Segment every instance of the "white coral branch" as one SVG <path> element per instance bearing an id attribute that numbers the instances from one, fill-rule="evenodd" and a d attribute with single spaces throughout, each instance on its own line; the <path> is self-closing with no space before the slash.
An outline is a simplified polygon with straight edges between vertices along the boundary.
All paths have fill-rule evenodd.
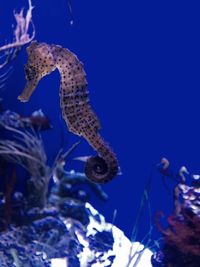
<path id="1" fill-rule="evenodd" d="M 3 63 L 1 65 L 0 63 L 0 68 L 2 68 L 10 62 L 16 55 L 18 51 L 23 45 L 27 44 L 33 40 L 35 36 L 35 29 L 34 24 L 32 20 L 32 12 L 33 8 L 31 0 L 28 0 L 29 4 L 29 7 L 25 16 L 24 15 L 24 11 L 25 10 L 21 9 L 20 13 L 14 12 L 14 16 L 16 20 L 16 27 L 14 31 L 14 38 L 13 42 L 4 45 L 0 47 L 0 52 L 4 52 L 5 59 Z M 31 34 L 29 33 L 30 29 L 31 24 L 33 29 Z"/>

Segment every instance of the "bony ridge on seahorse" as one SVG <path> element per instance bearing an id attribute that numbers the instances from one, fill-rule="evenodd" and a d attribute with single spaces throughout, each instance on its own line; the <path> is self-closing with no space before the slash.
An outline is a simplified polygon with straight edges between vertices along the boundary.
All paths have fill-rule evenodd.
<path id="1" fill-rule="evenodd" d="M 100 124 L 98 119 L 91 107 L 89 101 L 86 76 L 83 65 L 73 53 L 67 49 L 57 45 L 49 45 L 45 43 L 40 43 L 33 41 L 27 49 L 28 57 L 28 62 L 24 68 L 27 82 L 25 88 L 18 99 L 23 102 L 27 102 L 32 94 L 41 78 L 49 74 L 57 68 L 59 70 L 61 78 L 60 91 L 60 103 L 63 117 L 68 127 L 69 131 L 85 138 L 88 142 L 98 154 L 98 156 L 88 158 L 85 167 L 85 175 L 91 180 L 98 183 L 105 183 L 111 180 L 118 172 L 118 163 L 115 155 L 111 149 L 98 132 L 100 128 Z"/>

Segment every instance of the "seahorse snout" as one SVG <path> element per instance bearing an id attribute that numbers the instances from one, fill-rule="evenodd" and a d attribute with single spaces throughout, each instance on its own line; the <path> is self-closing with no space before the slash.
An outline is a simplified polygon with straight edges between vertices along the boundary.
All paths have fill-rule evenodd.
<path id="1" fill-rule="evenodd" d="M 27 102 L 32 94 L 41 78 L 48 74 L 50 74 L 56 68 L 55 61 L 53 55 L 51 51 L 51 47 L 44 43 L 38 43 L 34 40 L 27 49 L 28 57 L 28 62 L 24 67 L 25 75 L 27 82 L 25 88 L 21 94 L 18 98 L 21 102 Z"/>
<path id="2" fill-rule="evenodd" d="M 38 73 L 41 77 L 51 73 L 56 68 L 55 64 L 55 60 L 51 50 L 51 47 L 45 43 L 38 43 L 35 41 L 31 43 L 31 45 L 27 48 L 28 58 L 28 66 L 34 68 Z"/>

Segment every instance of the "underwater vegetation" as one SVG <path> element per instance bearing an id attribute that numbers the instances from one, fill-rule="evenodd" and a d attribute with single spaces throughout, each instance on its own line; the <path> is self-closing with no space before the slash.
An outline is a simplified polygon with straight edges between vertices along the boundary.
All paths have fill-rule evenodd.
<path id="1" fill-rule="evenodd" d="M 162 175 L 172 178 L 176 183 L 173 196 L 174 210 L 166 219 L 167 227 L 161 226 L 162 212 L 157 220 L 157 227 L 162 235 L 158 242 L 152 240 L 152 226 L 150 221 L 150 229 L 140 244 L 136 239 L 139 222 L 137 218 L 130 241 L 114 224 L 114 218 L 112 223 L 107 223 L 102 215 L 90 205 L 91 194 L 95 194 L 101 201 L 105 201 L 109 198 L 102 188 L 101 184 L 111 181 L 118 173 L 119 167 L 117 157 L 99 133 L 101 127 L 98 119 L 90 104 L 86 76 L 83 65 L 72 51 L 57 45 L 34 41 L 36 33 L 32 18 L 33 3 L 29 0 L 29 8 L 24 16 L 23 8 L 19 13 L 15 12 L 16 26 L 14 30 L 14 37 L 12 41 L 0 47 L 1 58 L 0 69 L 4 72 L 0 76 L 0 87 L 4 86 L 9 76 L 12 62 L 22 47 L 30 43 L 27 49 L 28 61 L 25 67 L 25 74 L 27 82 L 24 90 L 18 98 L 22 102 L 28 101 L 38 83 L 43 77 L 57 69 L 61 75 L 60 90 L 60 103 L 63 117 L 68 127 L 69 131 L 84 138 L 98 154 L 96 157 L 86 157 L 85 173 L 73 171 L 66 171 L 67 159 L 78 145 L 76 142 L 66 153 L 59 152 L 52 166 L 48 163 L 48 156 L 45 151 L 40 131 L 51 129 L 51 124 L 47 116 L 40 110 L 34 112 L 29 116 L 23 116 L 14 111 L 5 110 L 0 106 L 0 128 L 1 132 L 0 147 L 0 267 L 41 267 L 45 266 L 52 267 L 99 267 L 103 266 L 122 267 L 200 267 L 200 175 L 190 175 L 184 167 L 176 175 L 169 167 L 169 162 L 164 158 L 158 168 Z M 149 206 L 148 185 L 144 191 L 138 215 L 146 202 Z M 73 24 L 72 7 L 72 0 L 67 1 L 70 17 L 70 23 Z M 156 247 L 154 254 L 149 250 Z M 20 181 L 24 186 L 17 186 Z"/>
<path id="2" fill-rule="evenodd" d="M 18 267 L 23 266 L 36 266 L 40 267 L 85 266 L 141 267 L 156 266 L 172 267 L 187 266 L 195 267 L 199 266 L 199 251 L 200 247 L 199 240 L 200 231 L 199 226 L 199 208 L 200 204 L 199 195 L 200 175 L 188 175 L 191 180 L 190 186 L 185 176 L 186 169 L 182 168 L 177 175 L 170 170 L 168 162 L 164 159 L 159 171 L 164 175 L 172 178 L 178 182 L 174 189 L 174 213 L 168 217 L 168 228 L 164 229 L 157 221 L 158 228 L 162 234 L 162 246 L 154 254 L 147 248 L 152 245 L 147 241 L 145 246 L 138 242 L 130 242 L 119 229 L 110 223 L 106 223 L 105 219 L 89 204 L 90 194 L 85 187 L 89 188 L 103 201 L 107 200 L 107 196 L 100 185 L 88 180 L 85 174 L 65 170 L 66 159 L 78 145 L 76 144 L 64 154 L 59 153 L 52 167 L 47 166 L 47 157 L 39 131 L 42 130 L 51 129 L 51 127 L 42 127 L 42 123 L 46 124 L 46 117 L 40 111 L 33 114 L 25 119 L 15 112 L 9 111 L 3 111 L 0 116 L 0 127 L 9 133 L 9 138 L 0 139 L 0 148 L 1 162 L 0 176 L 1 180 L 6 182 L 6 189 L 1 192 L 0 211 L 0 266 Z M 25 182 L 24 191 L 17 191 L 15 186 L 19 177 L 19 173 L 13 171 L 10 176 L 5 164 L 21 165 L 29 174 L 29 178 Z M 51 176 L 55 182 L 50 186 Z M 36 117 L 31 125 L 31 119 L 34 115 Z M 39 121 L 33 129 L 37 117 Z M 41 127 L 38 127 L 40 121 Z"/>
<path id="3" fill-rule="evenodd" d="M 35 28 L 32 19 L 32 12 L 33 8 L 31 0 L 28 0 L 29 7 L 26 14 L 24 16 L 24 12 L 23 8 L 18 14 L 15 10 L 14 15 L 16 22 L 16 26 L 13 33 L 13 39 L 11 42 L 4 45 L 0 47 L 0 69 L 5 69 L 3 68 L 8 67 L 8 69 L 3 71 L 3 72 L 0 76 L 0 89 L 4 87 L 5 83 L 9 76 L 12 67 L 8 65 L 16 58 L 18 54 L 22 47 L 32 41 L 35 37 Z M 32 25 L 32 31 L 30 34 L 30 29 Z"/>
<path id="4" fill-rule="evenodd" d="M 24 12 L 22 8 L 19 13 L 15 12 L 14 11 L 14 15 L 16 22 L 16 27 L 14 31 L 14 34 L 13 41 L 0 47 L 0 52 L 1 52 L 5 53 L 1 56 L 1 60 L 5 60 L 3 61 L 5 62 L 1 63 L 0 68 L 2 68 L 11 62 L 17 55 L 20 49 L 26 44 L 27 44 L 32 41 L 35 37 L 35 30 L 34 25 L 32 19 L 32 10 L 33 8 L 31 0 L 28 1 L 29 7 L 27 12 L 25 16 L 24 17 Z M 29 32 L 30 30 L 30 25 L 32 25 L 33 29 L 32 34 L 31 32 L 31 36 Z"/>
<path id="5" fill-rule="evenodd" d="M 163 165 L 160 170 L 162 174 L 173 179 L 179 180 L 174 189 L 173 199 L 174 203 L 174 210 L 172 214 L 168 216 L 167 221 L 168 226 L 165 228 L 163 228 L 158 220 L 157 224 L 158 228 L 162 234 L 163 242 L 162 249 L 154 254 L 152 258 L 152 265 L 155 267 L 181 267 L 196 267 L 200 266 L 200 175 L 190 175 L 186 168 L 182 167 L 178 173 L 179 174 L 174 174 L 169 167 L 169 162 L 165 159 L 163 159 Z M 163 214 L 160 214 L 160 218 L 164 216 Z"/>
<path id="6" fill-rule="evenodd" d="M 18 98 L 21 102 L 27 102 L 35 89 L 38 83 L 45 75 L 49 74 L 57 68 L 59 71 L 61 76 L 60 97 L 60 103 L 63 117 L 68 127 L 69 131 L 77 135 L 84 137 L 88 142 L 97 152 L 99 156 L 93 157 L 89 157 L 86 162 L 85 171 L 87 177 L 93 181 L 99 183 L 106 183 L 118 174 L 118 164 L 116 156 L 106 142 L 102 138 L 98 132 L 100 128 L 100 122 L 90 106 L 87 87 L 86 75 L 83 68 L 83 64 L 79 61 L 75 55 L 67 49 L 57 45 L 49 45 L 45 43 L 39 43 L 34 40 L 27 49 L 28 55 L 28 62 L 25 66 L 25 72 L 27 83 L 24 90 Z"/>
<path id="7" fill-rule="evenodd" d="M 132 243 L 127 239 L 121 231 L 112 224 L 106 223 L 104 218 L 87 202 L 89 199 L 89 194 L 83 186 L 84 184 L 91 189 L 101 200 L 105 201 L 107 197 L 100 185 L 88 180 L 85 174 L 65 171 L 65 159 L 73 150 L 76 146 L 76 144 L 68 151 L 64 154 L 59 153 L 52 167 L 47 166 L 47 159 L 41 137 L 38 132 L 41 128 L 37 128 L 37 133 L 30 125 L 29 129 L 21 121 L 21 117 L 17 113 L 5 111 L 0 115 L 0 126 L 10 134 L 10 138 L 0 140 L 1 169 L 0 176 L 3 182 L 6 178 L 7 171 L 5 168 L 5 163 L 21 165 L 29 174 L 29 178 L 25 182 L 25 192 L 17 191 L 15 186 L 19 175 L 16 171 L 14 176 L 10 176 L 8 187 L 1 195 L 0 208 L 0 266 L 19 267 L 29 266 L 40 267 L 46 266 L 61 267 L 59 259 L 63 262 L 63 266 L 67 266 L 71 267 L 76 266 L 135 266 L 129 264 L 130 258 L 132 262 L 136 262 L 138 257 L 141 264 L 136 266 L 142 266 L 142 261 L 143 257 L 140 254 L 148 256 L 149 262 L 152 253 L 146 249 L 138 242 Z M 54 183 L 49 189 L 50 177 L 53 177 Z"/>
<path id="8" fill-rule="evenodd" d="M 9 110 L 3 111 L 3 105 L 2 107 L 2 112 L 0 113 L 0 117 L 1 125 L 8 125 L 17 128 L 22 128 L 26 129 L 28 128 L 32 128 L 36 130 L 44 130 L 51 129 L 51 125 L 49 120 L 44 114 L 42 111 L 42 110 L 35 111 L 28 117 L 24 117 L 17 113 Z"/>

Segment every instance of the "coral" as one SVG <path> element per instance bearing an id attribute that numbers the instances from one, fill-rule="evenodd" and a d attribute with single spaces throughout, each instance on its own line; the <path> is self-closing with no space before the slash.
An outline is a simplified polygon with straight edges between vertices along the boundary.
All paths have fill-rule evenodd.
<path id="1" fill-rule="evenodd" d="M 50 171 L 46 164 L 47 158 L 43 146 L 42 141 L 39 136 L 34 133 L 35 132 L 31 133 L 27 131 L 23 131 L 19 129 L 9 126 L 5 124 L 1 124 L 5 129 L 10 131 L 15 134 L 15 140 L 3 140 L 5 139 L 0 140 L 0 154 L 8 161 L 16 163 L 20 165 L 29 172 L 30 176 L 29 183 L 28 187 L 30 192 L 29 199 L 32 206 L 34 201 L 41 205 L 44 205 L 45 195 L 47 192 L 49 180 L 51 176 Z"/>
<path id="2" fill-rule="evenodd" d="M 163 229 L 159 223 L 158 226 L 163 236 L 163 246 L 162 250 L 156 253 L 152 258 L 152 262 L 153 266 L 159 266 L 184 267 L 198 267 L 200 264 L 200 176 L 196 175 L 190 175 L 192 182 L 190 186 L 183 173 L 190 174 L 185 167 L 182 167 L 178 174 L 176 176 L 179 180 L 178 184 L 174 190 L 174 213 L 169 216 L 167 220 L 168 224 L 168 229 Z M 168 170 L 169 165 L 165 169 L 165 173 L 169 176 L 174 176 L 172 172 Z"/>
<path id="3" fill-rule="evenodd" d="M 98 184 L 92 182 L 88 179 L 87 178 L 85 174 L 77 172 L 72 171 L 68 172 L 64 170 L 64 166 L 61 164 L 54 170 L 56 170 L 53 175 L 53 177 L 57 184 L 57 187 L 53 187 L 52 192 L 52 194 L 60 192 L 59 193 L 59 195 L 63 197 L 77 198 L 80 199 L 87 201 L 89 200 L 89 196 L 86 191 L 81 190 L 81 188 L 85 185 L 92 189 L 97 196 L 101 199 L 103 200 L 107 200 L 108 198 L 107 194 L 103 191 L 101 186 Z"/>
<path id="4" fill-rule="evenodd" d="M 12 67 L 10 64 L 18 55 L 22 47 L 32 41 L 35 37 L 35 29 L 34 24 L 32 20 L 32 12 L 33 8 L 31 0 L 28 0 L 29 6 L 27 11 L 25 15 L 24 16 L 24 11 L 25 10 L 21 9 L 20 13 L 14 12 L 14 16 L 16 21 L 16 27 L 15 27 L 13 35 L 14 35 L 13 39 L 10 43 L 6 43 L 5 45 L 0 46 L 0 70 L 2 70 L 2 73 L 0 75 L 0 87 L 1 91 L 3 90 L 10 75 L 12 71 Z M 32 27 L 32 33 L 31 30 L 31 25 Z"/>
<path id="5" fill-rule="evenodd" d="M 2 109 L 2 114 L 0 110 L 0 126 L 3 125 L 7 125 L 16 128 L 24 128 L 24 129 L 28 128 L 32 128 L 36 130 L 46 130 L 51 128 L 51 125 L 49 120 L 44 114 L 42 111 L 43 110 L 34 111 L 31 115 L 30 117 L 24 117 L 17 113 L 13 111 L 7 110 L 3 112 L 3 110 Z"/>
<path id="6" fill-rule="evenodd" d="M 1 158 L 6 162 L 17 163 L 26 168 L 30 176 L 26 183 L 26 192 L 21 192 L 14 190 L 12 185 L 12 194 L 9 195 L 10 199 L 10 218 L 9 223 L 5 218 L 6 203 L 4 195 L 0 202 L 0 265 L 3 267 L 19 267 L 23 266 L 28 267 L 61 267 L 59 259 L 63 261 L 63 266 L 75 267 L 98 266 L 126 267 L 129 266 L 150 266 L 144 262 L 148 257 L 148 263 L 152 253 L 146 249 L 140 244 L 136 242 L 130 242 L 119 229 L 112 224 L 106 223 L 104 217 L 97 212 L 87 201 L 89 200 L 89 194 L 86 190 L 85 185 L 90 189 L 94 191 L 99 198 L 105 201 L 107 196 L 100 186 L 88 180 L 85 174 L 72 171 L 68 172 L 64 170 L 65 160 L 77 145 L 76 143 L 70 150 L 63 154 L 59 153 L 52 168 L 48 167 L 46 163 L 46 156 L 40 136 L 33 131 L 27 131 L 21 122 L 21 116 L 5 111 L 0 120 L 1 126 L 7 130 L 11 135 L 10 139 L 4 139 L 0 140 L 0 146 Z M 50 177 L 53 177 L 54 183 L 51 189 L 48 191 Z M 18 176 L 16 172 L 16 180 Z"/>
<path id="7" fill-rule="evenodd" d="M 1 57 L 2 62 L 0 65 L 0 69 L 9 64 L 17 55 L 22 46 L 29 43 L 30 42 L 34 39 L 35 35 L 35 30 L 34 25 L 32 19 L 32 12 L 33 8 L 31 0 L 28 0 L 29 6 L 28 10 L 25 16 L 24 15 L 23 8 L 19 13 L 15 12 L 14 11 L 14 15 L 16 20 L 16 27 L 14 31 L 14 38 L 12 42 L 4 45 L 0 47 L 0 52 L 3 52 L 3 55 Z M 33 30 L 30 36 L 29 32 L 30 30 L 30 25 L 32 25 L 33 29 Z"/>

